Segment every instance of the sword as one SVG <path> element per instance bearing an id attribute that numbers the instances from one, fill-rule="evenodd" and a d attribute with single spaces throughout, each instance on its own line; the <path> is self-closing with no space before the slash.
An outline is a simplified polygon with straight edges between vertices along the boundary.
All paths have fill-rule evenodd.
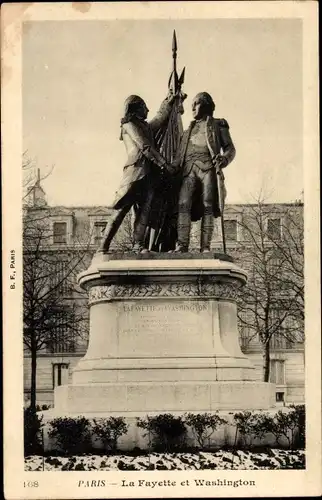
<path id="1" fill-rule="evenodd" d="M 224 216 L 224 197 L 222 189 L 222 172 L 220 166 L 218 162 L 218 158 L 219 154 L 214 158 L 214 162 L 217 176 L 218 176 L 218 180 L 217 184 L 218 190 L 219 205 L 221 216 L 220 214 L 221 222 L 222 241 L 223 247 L 223 251 L 226 255 L 226 242 L 225 237 Z"/>
<path id="2" fill-rule="evenodd" d="M 223 175 L 219 162 L 220 154 L 215 155 L 210 142 L 208 138 L 208 134 L 206 134 L 206 139 L 208 148 L 210 152 L 213 164 L 216 170 L 217 177 L 218 197 L 220 211 L 222 240 L 223 251 L 226 255 L 226 242 L 225 238 L 224 217 L 224 194 L 222 189 L 222 185 L 221 183 Z"/>

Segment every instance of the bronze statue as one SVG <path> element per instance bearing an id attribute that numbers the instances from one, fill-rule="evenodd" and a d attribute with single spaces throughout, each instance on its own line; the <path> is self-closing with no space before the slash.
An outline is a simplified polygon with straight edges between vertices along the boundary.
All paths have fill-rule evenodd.
<path id="1" fill-rule="evenodd" d="M 143 252 L 148 250 L 159 251 L 167 251 L 175 248 L 177 236 L 177 226 L 176 214 L 179 176 L 171 176 L 172 168 L 171 163 L 175 156 L 182 132 L 182 126 L 181 115 L 183 111 L 182 101 L 187 97 L 181 90 L 184 82 L 184 68 L 179 78 L 176 67 L 177 51 L 176 33 L 173 32 L 172 49 L 173 66 L 168 85 L 169 90 L 167 98 L 163 102 L 155 118 L 149 122 L 145 121 L 149 110 L 141 97 L 135 95 L 129 96 L 125 102 L 124 116 L 121 122 L 121 139 L 124 143 L 128 157 L 124 167 L 124 172 L 122 182 L 112 206 L 114 211 L 105 229 L 99 252 L 107 252 L 114 237 L 127 213 L 133 206 L 135 214 L 133 251 Z"/>
<path id="2" fill-rule="evenodd" d="M 134 244 L 133 251 L 143 251 L 147 249 L 146 238 L 146 231 L 149 221 L 150 213 L 155 191 L 159 181 L 160 172 L 168 166 L 165 159 L 158 151 L 155 145 L 155 135 L 168 120 L 172 109 L 172 103 L 176 97 L 170 92 L 163 102 L 155 118 L 148 122 L 146 120 L 149 111 L 143 99 L 135 95 L 131 95 L 126 99 L 124 116 L 121 121 L 121 134 L 120 138 L 124 143 L 128 157 L 125 164 L 122 182 L 112 206 L 114 212 L 109 220 L 105 229 L 101 245 L 98 251 L 107 252 L 114 237 L 127 213 L 133 207 L 135 212 L 134 231 Z"/>
<path id="3" fill-rule="evenodd" d="M 222 213 L 224 192 L 222 194 L 223 175 L 222 170 L 235 158 L 235 148 L 229 132 L 229 125 L 225 119 L 217 119 L 213 117 L 215 105 L 211 96 L 205 92 L 201 92 L 194 98 L 192 106 L 193 121 L 191 123 L 189 129 L 184 132 L 176 158 L 173 164 L 173 169 L 178 170 L 182 176 L 182 181 L 179 195 L 178 210 L 178 222 L 177 226 L 178 236 L 175 252 L 187 252 L 189 247 L 191 221 L 201 220 L 201 235 L 200 248 L 201 252 L 209 252 L 214 226 L 214 218 L 220 217 Z"/>

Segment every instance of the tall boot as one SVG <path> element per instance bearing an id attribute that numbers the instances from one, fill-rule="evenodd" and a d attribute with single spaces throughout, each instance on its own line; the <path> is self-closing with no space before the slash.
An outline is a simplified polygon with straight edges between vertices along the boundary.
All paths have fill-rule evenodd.
<path id="1" fill-rule="evenodd" d="M 111 217 L 106 226 L 101 243 L 100 248 L 99 246 L 98 252 L 108 252 L 110 245 L 120 226 L 125 216 L 130 208 L 126 207 L 116 211 Z"/>
<path id="2" fill-rule="evenodd" d="M 106 227 L 101 243 L 100 248 L 99 246 L 98 252 L 108 252 L 111 243 L 120 225 L 121 224 L 117 224 L 114 222 L 109 222 Z"/>
<path id="3" fill-rule="evenodd" d="M 190 212 L 184 211 L 178 213 L 178 226 L 177 224 L 178 238 L 177 243 L 175 251 L 178 252 L 188 252 L 189 246 L 190 237 L 191 223 L 191 217 Z"/>
<path id="4" fill-rule="evenodd" d="M 213 234 L 214 224 L 214 218 L 212 213 L 210 214 L 205 214 L 202 219 L 201 230 L 201 238 L 200 251 L 203 252 L 210 252 L 210 248 Z"/>
<path id="5" fill-rule="evenodd" d="M 134 242 L 133 250 L 136 251 L 140 251 L 144 249 L 145 247 L 145 236 L 147 227 L 145 223 L 137 222 L 134 228 L 134 232 L 133 236 Z"/>
<path id="6" fill-rule="evenodd" d="M 137 208 L 136 215 L 134 225 L 134 235 L 133 233 L 134 245 L 133 250 L 138 251 L 147 250 L 146 246 L 146 233 L 149 222 L 150 215 L 153 198 L 154 190 L 150 187 L 148 191 L 147 197 L 143 205 Z"/>

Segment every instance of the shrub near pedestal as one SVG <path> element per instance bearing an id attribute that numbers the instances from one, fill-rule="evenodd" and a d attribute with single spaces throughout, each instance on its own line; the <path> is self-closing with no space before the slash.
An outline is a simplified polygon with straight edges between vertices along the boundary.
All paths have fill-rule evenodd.
<path id="1" fill-rule="evenodd" d="M 166 414 L 162 414 L 152 417 L 148 415 L 145 419 L 139 418 L 137 420 L 137 426 L 147 431 L 146 435 L 149 439 L 149 448 L 151 448 L 155 451 L 160 451 L 173 452 L 181 449 L 186 446 L 187 430 L 181 416 L 176 417 L 173 415 L 168 413 Z"/>
<path id="2" fill-rule="evenodd" d="M 194 437 L 198 444 L 201 449 L 206 449 L 206 442 L 210 440 L 211 437 L 216 430 L 219 426 L 229 423 L 224 419 L 215 414 L 206 413 L 200 414 L 187 413 L 185 416 L 185 422 L 191 429 Z"/>
<path id="3" fill-rule="evenodd" d="M 70 455 L 88 452 L 91 450 L 91 436 L 90 423 L 85 417 L 80 417 L 78 418 L 59 418 L 55 419 L 50 422 L 50 428 L 48 435 L 50 438 L 55 439 L 56 443 L 62 452 L 66 455 Z"/>
<path id="4" fill-rule="evenodd" d="M 204 450 L 214 448 L 226 447 L 237 449 L 244 449 L 256 447 L 281 448 L 304 448 L 305 442 L 305 408 L 302 404 L 270 412 L 260 411 L 253 411 L 217 413 L 186 413 L 182 415 L 168 413 L 138 418 L 132 417 L 112 417 L 108 416 L 96 419 L 76 418 L 60 418 L 44 422 L 44 429 L 50 432 L 44 434 L 46 451 L 52 450 L 56 452 L 62 451 L 66 454 L 79 453 L 101 449 L 109 454 L 119 449 L 126 453 L 134 449 L 176 452 L 184 450 L 192 452 L 197 448 Z M 30 423 L 25 420 L 26 429 L 25 434 L 25 442 L 30 441 Z M 39 438 L 39 425 L 36 421 L 36 427 L 31 427 Z"/>
<path id="5" fill-rule="evenodd" d="M 246 411 L 235 413 L 233 420 L 235 424 L 242 441 L 243 447 L 248 448 L 252 447 L 256 439 L 259 445 L 268 435 L 272 435 L 275 439 L 275 445 L 284 447 L 287 442 L 288 448 L 293 449 L 295 445 L 300 447 L 304 447 L 305 441 L 305 409 L 304 405 L 295 406 L 291 405 L 289 410 L 280 410 L 272 415 L 265 412 L 254 412 Z"/>
<path id="6" fill-rule="evenodd" d="M 43 450 L 41 440 L 40 433 L 42 426 L 42 417 L 39 417 L 35 411 L 30 407 L 24 409 L 24 452 L 25 456 L 35 454 L 42 454 Z"/>
<path id="7" fill-rule="evenodd" d="M 117 452 L 117 444 L 119 437 L 120 437 L 127 432 L 128 428 L 123 417 L 111 417 L 107 418 L 94 419 L 92 429 L 94 435 L 98 437 L 102 443 L 105 451 L 112 452 Z"/>
<path id="8" fill-rule="evenodd" d="M 290 405 L 290 408 L 293 410 L 294 414 L 294 418 L 296 419 L 297 423 L 298 431 L 295 437 L 294 443 L 296 447 L 301 448 L 305 448 L 306 432 L 306 422 L 305 409 L 305 405 Z"/>

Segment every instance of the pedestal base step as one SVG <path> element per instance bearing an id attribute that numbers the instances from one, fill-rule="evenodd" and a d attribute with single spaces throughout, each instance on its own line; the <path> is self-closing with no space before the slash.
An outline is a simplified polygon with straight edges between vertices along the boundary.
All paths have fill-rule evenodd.
<path id="1" fill-rule="evenodd" d="M 114 359 L 91 360 L 83 359 L 79 362 L 73 373 L 73 385 L 128 383 L 138 384 L 143 383 L 182 383 L 218 381 L 251 381 L 256 380 L 256 371 L 247 358 L 239 358 L 215 356 L 211 358 L 177 358 L 171 359 L 167 358 L 153 359 Z"/>
<path id="2" fill-rule="evenodd" d="M 268 409 L 275 405 L 275 385 L 269 383 L 253 381 L 201 381 L 199 382 L 123 383 L 76 385 L 68 385 L 57 387 L 55 391 L 55 411 L 60 413 L 69 412 L 122 412 L 122 414 L 129 412 L 150 412 L 193 411 L 204 412 L 220 410 Z"/>

